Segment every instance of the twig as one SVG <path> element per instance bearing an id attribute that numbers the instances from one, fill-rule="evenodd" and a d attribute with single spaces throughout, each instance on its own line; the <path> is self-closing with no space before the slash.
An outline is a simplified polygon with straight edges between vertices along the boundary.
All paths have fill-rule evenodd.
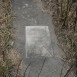
<path id="1" fill-rule="evenodd" d="M 69 73 L 73 67 L 73 66 L 72 64 L 70 68 L 69 68 L 64 76 L 65 77 L 67 77 Z"/>
<path id="2" fill-rule="evenodd" d="M 16 77 L 17 77 L 19 70 L 20 64 L 21 66 L 22 59 L 21 59 L 17 69 L 17 72 Z"/>
<path id="3" fill-rule="evenodd" d="M 30 71 L 29 69 L 28 77 L 29 77 L 31 69 Z"/>
<path id="4" fill-rule="evenodd" d="M 60 77 L 62 76 L 63 69 L 65 62 L 62 67 Z"/>
<path id="5" fill-rule="evenodd" d="M 23 77 L 27 76 L 25 75 L 27 74 L 25 74 L 27 70 L 31 64 L 32 63 L 29 63 L 25 70 L 24 75 L 23 73 Z"/>
<path id="6" fill-rule="evenodd" d="M 40 77 L 40 75 L 44 66 L 46 60 L 46 56 L 43 63 L 43 64 L 38 75 L 38 77 Z"/>

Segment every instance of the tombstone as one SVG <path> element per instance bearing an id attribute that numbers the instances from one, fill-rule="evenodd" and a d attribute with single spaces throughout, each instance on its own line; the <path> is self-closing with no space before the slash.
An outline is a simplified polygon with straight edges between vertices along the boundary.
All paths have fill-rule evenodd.
<path id="1" fill-rule="evenodd" d="M 49 26 L 26 26 L 25 29 L 26 40 L 25 44 L 26 42 L 25 48 L 26 46 L 26 56 L 27 58 L 30 57 L 28 58 L 40 56 L 50 57 L 51 55 L 49 47 L 50 47 L 51 42 L 50 37 L 50 33 L 48 27 Z"/>

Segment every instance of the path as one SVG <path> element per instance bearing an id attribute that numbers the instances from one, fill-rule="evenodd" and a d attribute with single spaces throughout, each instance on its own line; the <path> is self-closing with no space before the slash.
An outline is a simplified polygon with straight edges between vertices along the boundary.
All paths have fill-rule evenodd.
<path id="1" fill-rule="evenodd" d="M 61 71 L 64 63 L 62 59 L 60 58 L 64 55 L 61 50 L 58 46 L 57 43 L 57 39 L 55 34 L 53 25 L 51 17 L 46 13 L 45 14 L 42 10 L 42 2 L 41 4 L 40 0 L 13 0 L 13 9 L 14 15 L 15 13 L 17 17 L 13 22 L 13 24 L 15 28 L 15 33 L 16 37 L 15 41 L 15 45 L 23 56 L 23 59 L 26 65 L 29 65 L 29 63 L 31 63 L 30 65 L 26 72 L 26 77 L 60 77 Z M 51 53 L 53 53 L 51 57 L 41 56 L 29 58 L 26 58 L 25 53 L 26 55 L 25 50 L 26 52 L 25 47 L 25 25 L 26 27 L 29 26 L 48 26 L 50 33 L 50 41 L 51 39 L 50 43 L 51 41 L 49 48 Z M 68 67 L 65 65 L 64 65 L 62 77 L 63 77 L 67 70 L 66 68 Z M 69 74 L 69 77 L 73 77 L 72 75 L 70 76 Z"/>

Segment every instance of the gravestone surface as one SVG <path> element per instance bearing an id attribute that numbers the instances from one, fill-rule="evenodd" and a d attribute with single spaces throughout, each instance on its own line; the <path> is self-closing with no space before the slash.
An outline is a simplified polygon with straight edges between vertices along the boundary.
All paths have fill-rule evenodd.
<path id="1" fill-rule="evenodd" d="M 25 31 L 26 29 L 25 33 L 26 31 L 26 57 L 32 57 L 39 56 L 43 56 L 50 57 L 51 55 L 50 51 L 49 46 L 51 42 L 49 29 L 48 26 L 26 26 L 25 29 L 26 27 Z M 52 52 L 53 54 L 53 49 Z"/>

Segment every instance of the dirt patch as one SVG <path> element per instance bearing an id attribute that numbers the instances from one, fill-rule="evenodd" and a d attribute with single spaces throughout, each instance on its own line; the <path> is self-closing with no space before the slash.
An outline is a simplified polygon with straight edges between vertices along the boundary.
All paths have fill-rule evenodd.
<path id="1" fill-rule="evenodd" d="M 14 65 L 13 71 L 14 69 L 13 73 L 14 77 L 16 76 L 17 77 L 21 77 L 19 76 L 23 77 L 20 75 L 23 75 L 24 70 L 22 69 L 27 67 L 26 66 L 23 61 L 21 55 L 17 50 L 18 49 L 10 49 L 10 51 L 7 56 L 9 60 L 10 59 L 12 63 L 12 65 Z"/>

